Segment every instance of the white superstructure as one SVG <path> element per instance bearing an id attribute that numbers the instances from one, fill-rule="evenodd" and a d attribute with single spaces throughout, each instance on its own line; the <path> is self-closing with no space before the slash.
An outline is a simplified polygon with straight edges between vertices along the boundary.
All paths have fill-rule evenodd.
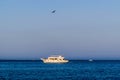
<path id="1" fill-rule="evenodd" d="M 64 56 L 63 58 L 61 55 L 54 55 L 47 58 L 48 59 L 41 58 L 41 60 L 45 63 L 63 63 L 70 62 L 68 60 L 64 60 Z"/>

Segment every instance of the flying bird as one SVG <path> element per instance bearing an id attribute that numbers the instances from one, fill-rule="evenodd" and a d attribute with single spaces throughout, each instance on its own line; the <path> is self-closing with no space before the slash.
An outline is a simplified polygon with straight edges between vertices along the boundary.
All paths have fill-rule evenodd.
<path id="1" fill-rule="evenodd" d="M 57 11 L 55 10 L 54 10 L 50 13 L 55 13 Z"/>

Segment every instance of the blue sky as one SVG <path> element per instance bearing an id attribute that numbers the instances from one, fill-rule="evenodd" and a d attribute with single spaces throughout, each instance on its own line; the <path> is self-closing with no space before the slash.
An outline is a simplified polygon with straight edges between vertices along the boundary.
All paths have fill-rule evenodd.
<path id="1" fill-rule="evenodd" d="M 55 54 L 60 54 L 64 56 L 69 59 L 87 59 L 91 58 L 96 59 L 120 59 L 120 21 L 120 4 L 119 6 L 120 1 L 118 0 L 64 0 L 1 0 L 0 3 L 0 59 L 38 59 L 42 57 L 46 57 Z M 52 14 L 51 11 L 56 9 L 56 13 Z"/>

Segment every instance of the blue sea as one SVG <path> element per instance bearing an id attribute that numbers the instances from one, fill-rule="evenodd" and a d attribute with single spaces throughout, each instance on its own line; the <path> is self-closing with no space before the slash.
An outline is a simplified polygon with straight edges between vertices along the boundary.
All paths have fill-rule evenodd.
<path id="1" fill-rule="evenodd" d="M 115 60 L 113 61 L 102 60 L 98 60 L 90 62 L 86 60 L 69 60 L 71 61 L 67 63 L 49 64 L 45 64 L 41 61 L 40 60 L 36 61 L 37 60 L 33 61 L 22 60 L 17 61 L 11 60 L 13 61 L 6 60 L 8 61 L 0 61 L 0 80 L 120 80 L 120 61 Z"/>

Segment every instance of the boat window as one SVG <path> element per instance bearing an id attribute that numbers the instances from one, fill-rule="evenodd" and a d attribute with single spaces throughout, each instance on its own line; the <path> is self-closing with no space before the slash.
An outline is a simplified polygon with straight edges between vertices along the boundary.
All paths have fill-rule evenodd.
<path id="1" fill-rule="evenodd" d="M 50 60 L 54 60 L 54 58 L 49 58 Z"/>
<path id="2" fill-rule="evenodd" d="M 57 60 L 57 58 L 54 59 Z"/>

